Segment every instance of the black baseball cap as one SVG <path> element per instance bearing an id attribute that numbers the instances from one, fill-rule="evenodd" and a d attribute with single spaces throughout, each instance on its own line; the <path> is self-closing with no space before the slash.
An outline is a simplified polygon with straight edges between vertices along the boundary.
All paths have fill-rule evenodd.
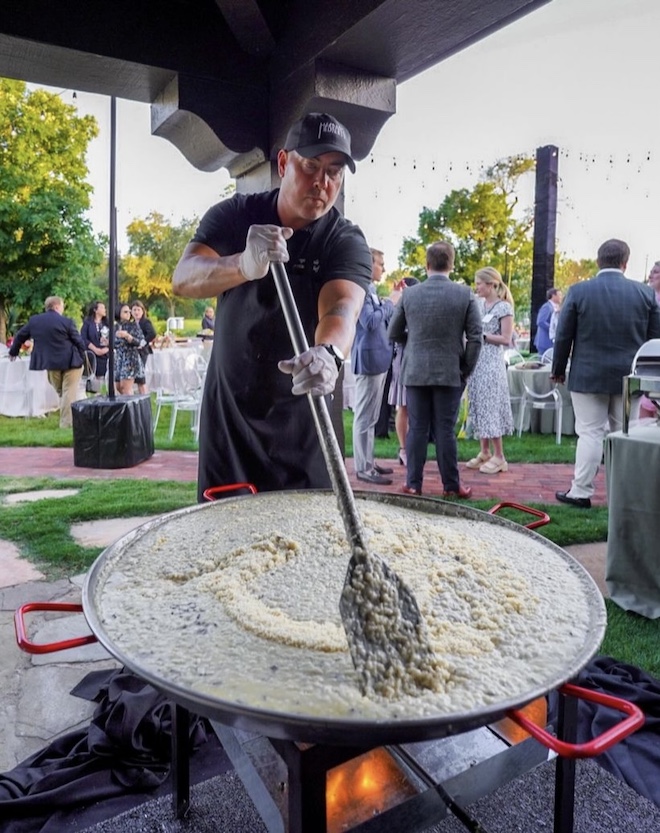
<path id="1" fill-rule="evenodd" d="M 308 158 L 315 157 L 328 152 L 341 152 L 346 156 L 349 169 L 354 173 L 356 168 L 355 163 L 351 155 L 351 138 L 348 129 L 331 115 L 324 113 L 309 113 L 290 127 L 283 149 L 289 151 L 294 150 L 304 157 Z"/>

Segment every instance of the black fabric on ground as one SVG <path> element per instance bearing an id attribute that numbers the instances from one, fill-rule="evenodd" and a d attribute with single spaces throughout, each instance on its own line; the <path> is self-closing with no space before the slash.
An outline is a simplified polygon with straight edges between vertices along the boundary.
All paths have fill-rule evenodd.
<path id="1" fill-rule="evenodd" d="M 0 774 L 0 833 L 57 833 L 76 830 L 135 805 L 138 793 L 143 799 L 155 796 L 159 787 L 169 790 L 168 779 L 171 760 L 171 707 L 166 697 L 131 673 L 123 670 L 112 672 L 94 696 L 92 689 L 100 677 L 83 680 L 73 691 L 99 703 L 89 727 L 57 739 L 7 773 Z M 225 771 L 231 766 L 206 720 L 191 715 L 189 731 L 191 752 L 206 745 L 209 755 L 195 781 Z M 71 821 L 84 810 L 86 814 L 84 824 Z M 92 807 L 103 801 L 99 814 L 95 814 Z M 114 802 L 112 810 L 107 802 L 115 799 L 122 799 Z M 192 754 L 191 765 L 198 756 Z"/>
<path id="2" fill-rule="evenodd" d="M 646 719 L 644 726 L 602 755 L 594 759 L 605 769 L 623 780 L 640 794 L 660 807 L 660 681 L 635 666 L 628 665 L 606 656 L 596 656 L 572 682 L 589 689 L 613 695 L 632 702 L 644 712 Z M 585 742 L 599 735 L 623 719 L 625 715 L 595 703 L 580 700 L 578 710 L 578 742 Z M 556 722 L 557 708 L 559 695 L 554 691 L 550 697 L 549 716 L 552 722 Z"/>

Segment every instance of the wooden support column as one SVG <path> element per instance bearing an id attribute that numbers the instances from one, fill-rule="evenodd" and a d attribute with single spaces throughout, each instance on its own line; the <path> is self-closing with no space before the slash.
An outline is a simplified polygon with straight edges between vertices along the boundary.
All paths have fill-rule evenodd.
<path id="1" fill-rule="evenodd" d="M 549 145 L 537 149 L 536 156 L 535 208 L 534 221 L 532 290 L 530 318 L 531 350 L 535 350 L 536 320 L 539 310 L 546 300 L 546 293 L 554 284 L 556 241 L 557 192 L 558 170 L 558 147 Z"/>

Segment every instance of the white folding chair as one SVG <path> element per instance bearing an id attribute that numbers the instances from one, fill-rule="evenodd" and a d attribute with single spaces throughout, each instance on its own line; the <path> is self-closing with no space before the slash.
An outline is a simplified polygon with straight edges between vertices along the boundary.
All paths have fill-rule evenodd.
<path id="1" fill-rule="evenodd" d="M 515 366 L 516 364 L 524 362 L 524 357 L 517 349 L 513 348 L 508 348 L 504 350 L 504 356 L 505 362 L 507 366 Z"/>
<path id="2" fill-rule="evenodd" d="M 541 355 L 541 363 L 545 365 L 551 365 L 553 361 L 554 348 L 549 348 Z"/>
<path id="3" fill-rule="evenodd" d="M 191 429 L 194 433 L 196 441 L 199 437 L 199 419 L 203 392 L 206 363 L 201 356 L 190 354 L 186 356 L 177 356 L 173 365 L 174 392 L 168 437 L 171 441 L 173 437 L 177 416 L 180 411 L 187 411 L 191 413 Z M 203 374 L 200 370 L 200 358 L 203 363 Z"/>
<path id="4" fill-rule="evenodd" d="M 162 387 L 158 387 L 155 392 L 156 398 L 156 413 L 153 425 L 153 430 L 154 436 L 156 431 L 161 411 L 164 405 L 167 407 L 172 406 L 176 398 L 175 392 L 166 390 Z"/>
<path id="5" fill-rule="evenodd" d="M 522 433 L 526 411 L 528 407 L 533 410 L 550 410 L 555 411 L 556 444 L 561 444 L 562 421 L 563 411 L 563 400 L 560 392 L 556 385 L 550 390 L 545 393 L 537 393 L 531 390 L 527 384 L 523 384 L 524 391 L 520 405 L 518 424 L 518 436 L 520 437 Z"/>

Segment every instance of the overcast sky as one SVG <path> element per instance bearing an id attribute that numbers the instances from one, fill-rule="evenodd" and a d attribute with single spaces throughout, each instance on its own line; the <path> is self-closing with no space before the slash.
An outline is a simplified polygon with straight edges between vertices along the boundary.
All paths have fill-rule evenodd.
<path id="1" fill-rule="evenodd" d="M 549 4 L 398 87 L 397 112 L 382 129 L 369 158 L 358 165 L 356 176 L 347 175 L 346 214 L 363 228 L 370 244 L 385 251 L 388 268 L 395 268 L 403 237 L 416 233 L 418 214 L 425 205 L 435 207 L 452 188 L 474 187 L 482 167 L 514 153 L 534 154 L 537 147 L 552 144 L 560 148 L 559 177 L 558 248 L 574 258 L 593 257 L 599 244 L 609 237 L 621 237 L 631 245 L 630 276 L 641 279 L 660 254 L 660 148 L 656 145 L 660 118 L 657 103 L 660 4 L 655 0 L 553 0 Z M 226 170 L 206 174 L 195 170 L 170 142 L 150 135 L 149 106 L 121 100 L 118 104 L 117 199 L 120 250 L 125 247 L 124 229 L 131 219 L 158 210 L 173 222 L 201 214 L 216 200 L 229 180 Z M 78 92 L 76 103 L 81 112 L 95 114 L 102 134 L 89 146 L 88 163 L 95 192 L 91 217 L 97 231 L 107 231 L 109 214 L 109 98 Z M 523 195 L 531 208 L 533 197 L 533 177 Z M 62 98 L 71 103 L 71 91 L 63 91 Z"/>

